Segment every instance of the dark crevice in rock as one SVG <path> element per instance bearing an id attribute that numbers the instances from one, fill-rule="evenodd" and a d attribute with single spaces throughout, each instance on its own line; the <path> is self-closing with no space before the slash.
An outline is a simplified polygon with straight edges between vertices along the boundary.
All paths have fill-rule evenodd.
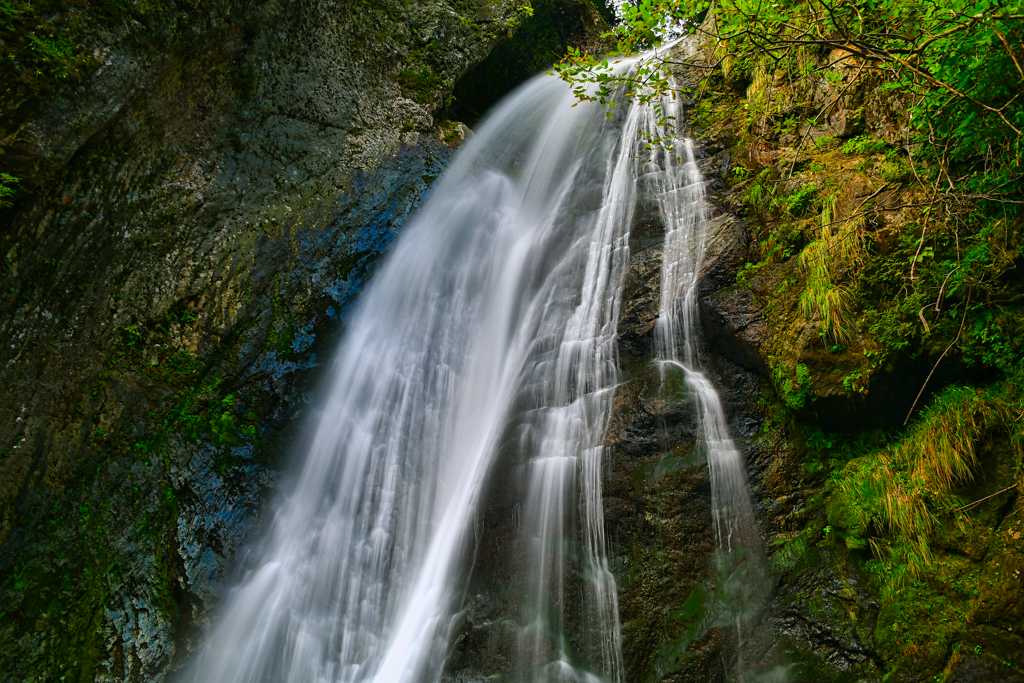
<path id="1" fill-rule="evenodd" d="M 599 36 L 607 27 L 606 21 L 591 3 L 580 0 L 535 0 L 532 4 L 534 13 L 510 37 L 502 39 L 490 55 L 460 78 L 455 84 L 452 101 L 443 114 L 445 118 L 461 121 L 472 128 L 493 105 L 516 87 L 561 59 L 569 46 L 600 52 L 606 49 Z"/>

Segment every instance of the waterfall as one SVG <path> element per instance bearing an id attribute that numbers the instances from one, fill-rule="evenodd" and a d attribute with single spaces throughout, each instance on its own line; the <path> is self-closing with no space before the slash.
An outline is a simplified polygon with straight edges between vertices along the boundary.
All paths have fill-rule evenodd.
<path id="1" fill-rule="evenodd" d="M 697 295 L 706 243 L 709 214 L 703 182 L 690 138 L 655 148 L 641 178 L 646 191 L 656 199 L 665 227 L 665 235 L 658 319 L 655 326 L 655 339 L 663 385 L 669 372 L 680 372 L 697 412 L 699 447 L 703 450 L 708 463 L 712 497 L 712 517 L 718 545 L 716 556 L 718 576 L 717 597 L 722 613 L 718 623 L 735 629 L 737 644 L 737 678 L 745 679 L 744 640 L 751 640 L 766 599 L 769 577 L 754 519 L 742 455 L 731 439 L 720 397 L 709 379 L 700 369 Z M 663 98 L 662 106 L 673 120 L 682 121 L 685 114 L 679 99 Z M 785 667 L 772 667 L 769 674 L 762 670 L 751 675 L 758 680 L 785 681 Z M 645 130 L 647 135 L 669 139 L 675 138 L 673 130 L 654 125 Z"/>
<path id="2" fill-rule="evenodd" d="M 518 539 L 508 561 L 517 564 L 509 617 L 516 625 L 515 679 L 541 683 L 623 682 L 624 670 L 616 588 L 606 553 L 601 489 L 605 434 L 617 381 L 616 332 L 633 212 L 640 192 L 656 195 L 667 225 L 661 318 L 656 333 L 663 363 L 682 369 L 700 410 L 715 489 L 715 525 L 726 548 L 748 533 L 750 515 L 739 454 L 729 439 L 718 396 L 698 368 L 694 331 L 696 282 L 703 248 L 703 188 L 689 142 L 679 149 L 644 150 L 644 135 L 665 135 L 652 108 L 620 102 L 611 115 L 593 103 L 579 105 L 558 79 L 538 76 L 497 107 L 466 145 L 405 231 L 360 300 L 326 378 L 325 398 L 308 422 L 309 438 L 294 487 L 273 505 L 266 535 L 250 552 L 249 571 L 229 595 L 204 648 L 185 673 L 195 683 L 429 683 L 440 679 L 454 637 L 463 621 L 474 561 L 481 546 L 484 491 L 500 487 L 514 503 Z"/>
<path id="3" fill-rule="evenodd" d="M 206 645 L 187 672 L 188 680 L 222 683 L 289 682 L 399 683 L 436 681 L 440 676 L 463 601 L 478 538 L 480 492 L 497 460 L 517 476 L 488 486 L 510 486 L 521 503 L 522 581 L 519 603 L 518 676 L 528 681 L 621 681 L 623 669 L 615 582 L 606 558 L 601 494 L 602 442 L 616 379 L 615 331 L 635 200 L 639 130 L 652 117 L 645 107 L 621 106 L 610 119 L 597 104 L 578 105 L 561 81 L 541 76 L 524 86 L 495 110 L 461 152 L 402 236 L 362 297 L 328 372 L 326 397 L 307 427 L 311 433 L 294 489 L 272 506 L 268 532 L 250 554 L 250 570 L 228 596 Z"/>

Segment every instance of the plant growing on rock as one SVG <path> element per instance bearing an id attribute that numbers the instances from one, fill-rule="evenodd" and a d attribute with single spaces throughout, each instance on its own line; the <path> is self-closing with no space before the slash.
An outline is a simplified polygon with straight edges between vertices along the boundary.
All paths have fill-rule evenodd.
<path id="1" fill-rule="evenodd" d="M 863 218 L 845 219 L 839 217 L 835 199 L 833 195 L 823 200 L 818 238 L 811 242 L 800 254 L 800 262 L 807 274 L 806 288 L 801 295 L 801 312 L 809 319 L 816 316 L 821 322 L 823 337 L 828 337 L 841 344 L 848 344 L 853 336 L 853 322 L 852 318 L 854 291 L 842 281 L 864 255 L 864 244 L 862 234 Z"/>
<path id="2" fill-rule="evenodd" d="M 0 209 L 10 207 L 17 190 L 13 186 L 19 182 L 19 178 L 13 176 L 7 173 L 0 173 Z"/>
<path id="3" fill-rule="evenodd" d="M 614 33 L 623 54 L 657 45 L 666 26 L 680 25 L 702 37 L 701 50 L 685 60 L 660 50 L 652 65 L 661 75 L 611 74 L 611 64 L 570 53 L 557 71 L 589 97 L 621 87 L 650 94 L 688 80 L 692 128 L 735 165 L 718 204 L 744 214 L 751 237 L 751 252 L 736 279 L 757 302 L 767 329 L 762 346 L 774 391 L 765 432 L 784 440 L 801 433 L 809 495 L 806 520 L 776 536 L 776 568 L 785 574 L 780 586 L 806 585 L 841 568 L 858 573 L 878 601 L 877 626 L 860 635 L 891 676 L 911 669 L 948 677 L 983 629 L 1017 606 L 1005 587 L 1015 585 L 1024 547 L 1019 543 L 1024 443 L 1021 364 L 1024 360 L 1024 244 L 1022 132 L 1024 128 L 1024 16 L 1020 2 L 947 3 L 940 9 L 904 0 L 755 3 L 747 0 L 722 0 L 703 21 L 708 3 L 687 7 L 675 1 L 636 0 Z M 822 429 L 838 429 L 835 416 L 824 415 L 839 400 L 859 423 L 850 435 L 819 438 Z M 809 320 L 822 332 L 824 346 L 806 343 Z"/>

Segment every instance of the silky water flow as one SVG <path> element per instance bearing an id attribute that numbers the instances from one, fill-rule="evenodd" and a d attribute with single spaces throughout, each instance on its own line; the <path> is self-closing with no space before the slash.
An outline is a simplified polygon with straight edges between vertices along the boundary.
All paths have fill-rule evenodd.
<path id="1" fill-rule="evenodd" d="M 786 681 L 786 667 L 776 662 L 771 636 L 757 626 L 763 614 L 771 581 L 753 514 L 742 455 L 732 440 L 718 392 L 702 370 L 698 329 L 698 287 L 707 244 L 709 211 L 703 181 L 690 139 L 679 139 L 676 143 L 655 148 L 639 179 L 645 193 L 656 201 L 665 227 L 659 313 L 655 328 L 655 343 L 660 364 L 663 392 L 667 392 L 668 379 L 680 380 L 697 413 L 697 446 L 707 459 L 711 489 L 712 520 L 718 548 L 715 555 L 717 580 L 714 590 L 715 608 L 711 610 L 706 625 L 731 629 L 736 637 L 734 676 L 737 681 Z M 685 115 L 680 98 L 661 102 L 668 120 L 683 121 Z M 665 126 L 649 128 L 647 135 L 664 139 L 672 133 Z"/>
<path id="2" fill-rule="evenodd" d="M 519 89 L 493 112 L 459 154 L 373 279 L 348 323 L 319 411 L 309 422 L 312 435 L 293 489 L 273 506 L 266 535 L 250 552 L 249 570 L 226 600 L 208 641 L 186 673 L 185 680 L 215 683 L 425 683 L 439 680 L 462 614 L 477 544 L 482 488 L 507 485 L 515 490 L 521 569 L 511 616 L 518 622 L 514 659 L 516 680 L 541 683 L 621 682 L 623 667 L 616 587 L 606 556 L 601 492 L 603 441 L 616 379 L 615 335 L 637 189 L 653 178 L 668 228 L 659 341 L 664 362 L 680 367 L 698 401 L 711 467 L 715 484 L 715 525 L 726 549 L 748 533 L 749 510 L 738 453 L 730 442 L 716 393 L 697 368 L 693 339 L 694 293 L 703 240 L 702 185 L 688 145 L 686 164 L 674 163 L 672 150 L 657 159 L 643 153 L 643 136 L 659 130 L 651 107 L 622 104 L 610 120 L 596 104 L 576 106 L 564 82 L 541 76 Z M 509 481 L 487 481 L 498 459 L 510 458 L 501 471 L 516 473 Z"/>

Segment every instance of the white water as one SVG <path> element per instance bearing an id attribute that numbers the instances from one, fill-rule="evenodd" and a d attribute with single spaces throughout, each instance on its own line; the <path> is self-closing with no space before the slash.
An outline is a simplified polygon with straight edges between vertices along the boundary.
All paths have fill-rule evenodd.
<path id="1" fill-rule="evenodd" d="M 697 368 L 694 334 L 696 278 L 703 249 L 703 188 L 689 145 L 648 160 L 641 152 L 641 132 L 662 134 L 649 107 L 622 106 L 611 121 L 597 105 L 571 106 L 574 100 L 562 82 L 542 76 L 525 85 L 495 111 L 458 156 L 365 292 L 329 373 L 329 387 L 293 492 L 275 506 L 269 533 L 254 553 L 259 560 L 229 597 L 207 644 L 188 674 L 196 683 L 427 683 L 439 680 L 463 608 L 479 525 L 481 492 L 499 457 L 508 458 L 522 481 L 490 482 L 511 487 L 523 506 L 519 531 L 526 547 L 519 590 L 517 677 L 525 682 L 621 681 L 624 677 L 616 588 L 606 557 L 601 489 L 604 434 L 616 379 L 615 332 L 637 190 L 656 192 L 668 227 L 659 339 L 664 362 L 681 366 L 698 403 L 714 481 L 716 529 L 727 545 L 750 519 L 739 455 L 729 439 L 718 396 Z"/>
<path id="2" fill-rule="evenodd" d="M 765 601 L 767 572 L 753 514 L 742 455 L 731 438 L 719 394 L 703 371 L 698 351 L 698 288 L 706 245 L 709 214 L 703 182 L 690 140 L 681 140 L 674 148 L 657 150 L 650 163 L 645 185 L 657 200 L 666 228 L 659 309 L 655 335 L 663 383 L 669 371 L 682 372 L 687 392 L 697 409 L 699 445 L 707 457 L 712 493 L 712 514 L 719 550 L 717 554 L 719 623 L 735 628 L 738 658 L 736 666 L 737 680 L 785 680 L 785 668 L 774 668 L 770 671 L 746 672 L 744 639 L 755 629 Z M 685 115 L 678 100 L 662 104 L 678 122 Z M 669 130 L 650 131 L 655 135 L 668 135 Z"/>
<path id="3" fill-rule="evenodd" d="M 636 189 L 637 127 L 651 114 L 628 106 L 610 121 L 596 104 L 575 107 L 568 89 L 556 79 L 541 76 L 522 88 L 495 112 L 457 158 L 365 292 L 330 371 L 330 387 L 293 493 L 275 507 L 270 533 L 256 551 L 257 565 L 231 594 L 206 646 L 190 672 L 191 680 L 215 683 L 424 682 L 439 678 L 467 580 L 481 489 L 500 449 L 513 438 L 525 482 L 521 530 L 531 550 L 524 577 L 518 669 L 524 681 L 622 680 L 622 659 L 615 584 L 606 559 L 601 498 L 602 443 L 615 376 L 614 336 Z M 572 621 L 564 614 L 576 588 L 564 585 L 567 545 L 581 545 L 582 607 Z M 585 646 L 574 654 L 565 649 L 567 621 L 587 626 L 573 637 Z"/>
<path id="4" fill-rule="evenodd" d="M 658 150 L 648 184 L 657 199 L 666 227 L 658 319 L 656 325 L 656 343 L 664 374 L 667 368 L 673 366 L 682 370 L 688 392 L 696 403 L 699 429 L 709 465 L 712 488 L 712 512 L 719 546 L 730 552 L 734 539 L 741 535 L 747 543 L 753 536 L 753 520 L 742 456 L 730 437 L 720 399 L 712 384 L 699 368 L 697 290 L 706 244 L 706 226 L 709 216 L 705 198 L 704 183 L 696 163 L 691 140 L 684 140 L 675 149 Z M 683 113 L 674 102 L 665 104 L 674 108 L 674 116 L 681 120 Z"/>

